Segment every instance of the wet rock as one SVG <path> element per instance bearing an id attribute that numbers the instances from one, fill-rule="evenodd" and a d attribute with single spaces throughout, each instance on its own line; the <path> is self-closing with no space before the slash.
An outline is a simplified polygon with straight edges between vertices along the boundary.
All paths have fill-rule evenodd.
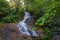
<path id="1" fill-rule="evenodd" d="M 20 33 L 16 25 L 17 24 L 11 23 L 6 24 L 0 25 L 0 40 L 31 40 L 33 39 L 29 36 L 20 34 Z"/>
<path id="2" fill-rule="evenodd" d="M 54 36 L 53 36 L 52 40 L 60 40 L 60 35 L 56 35 Z"/>
<path id="3" fill-rule="evenodd" d="M 52 40 L 60 40 L 60 32 L 53 32 Z"/>

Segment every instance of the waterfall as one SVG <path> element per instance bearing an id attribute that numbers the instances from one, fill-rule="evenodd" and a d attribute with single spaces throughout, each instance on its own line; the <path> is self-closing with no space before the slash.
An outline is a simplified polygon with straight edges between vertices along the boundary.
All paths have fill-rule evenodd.
<path id="1" fill-rule="evenodd" d="M 30 25 L 26 25 L 28 24 L 24 22 L 28 20 L 26 19 L 29 19 L 31 17 L 30 14 L 31 13 L 25 12 L 24 11 L 25 15 L 22 21 L 19 22 L 17 26 L 21 34 L 24 34 L 30 36 L 34 36 L 38 37 L 38 33 L 33 30 L 32 30 L 28 28 L 29 26 Z"/>

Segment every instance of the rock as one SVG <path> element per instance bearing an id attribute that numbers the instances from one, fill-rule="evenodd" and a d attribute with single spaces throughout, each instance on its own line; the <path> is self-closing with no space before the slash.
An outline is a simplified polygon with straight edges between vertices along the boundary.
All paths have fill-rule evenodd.
<path id="1" fill-rule="evenodd" d="M 60 32 L 53 32 L 52 40 L 60 40 Z"/>
<path id="2" fill-rule="evenodd" d="M 20 34 L 20 33 L 16 25 L 18 24 L 15 23 L 9 23 L 5 24 L 0 24 L 0 40 L 32 40 L 32 38 L 26 35 L 24 35 Z"/>

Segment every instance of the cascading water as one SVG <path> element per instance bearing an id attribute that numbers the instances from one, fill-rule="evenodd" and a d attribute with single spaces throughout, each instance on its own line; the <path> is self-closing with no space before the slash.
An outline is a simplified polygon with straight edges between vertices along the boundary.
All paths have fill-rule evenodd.
<path id="1" fill-rule="evenodd" d="M 38 33 L 28 28 L 30 26 L 26 24 L 28 23 L 24 22 L 31 17 L 30 14 L 31 13 L 25 12 L 25 15 L 23 20 L 19 22 L 17 26 L 18 26 L 18 28 L 22 35 L 23 34 L 30 36 L 34 36 L 38 37 Z"/>

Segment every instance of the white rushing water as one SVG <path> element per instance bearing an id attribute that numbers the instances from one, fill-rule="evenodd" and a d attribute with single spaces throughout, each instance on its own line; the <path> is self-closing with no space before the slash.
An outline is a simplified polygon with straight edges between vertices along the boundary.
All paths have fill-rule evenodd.
<path id="1" fill-rule="evenodd" d="M 24 34 L 30 36 L 34 36 L 38 37 L 38 33 L 33 30 L 32 30 L 28 28 L 30 26 L 26 24 L 28 23 L 25 23 L 26 19 L 29 19 L 31 17 L 30 14 L 31 13 L 25 12 L 25 15 L 23 20 L 18 23 L 18 25 L 17 25 L 19 30 L 21 34 Z"/>

